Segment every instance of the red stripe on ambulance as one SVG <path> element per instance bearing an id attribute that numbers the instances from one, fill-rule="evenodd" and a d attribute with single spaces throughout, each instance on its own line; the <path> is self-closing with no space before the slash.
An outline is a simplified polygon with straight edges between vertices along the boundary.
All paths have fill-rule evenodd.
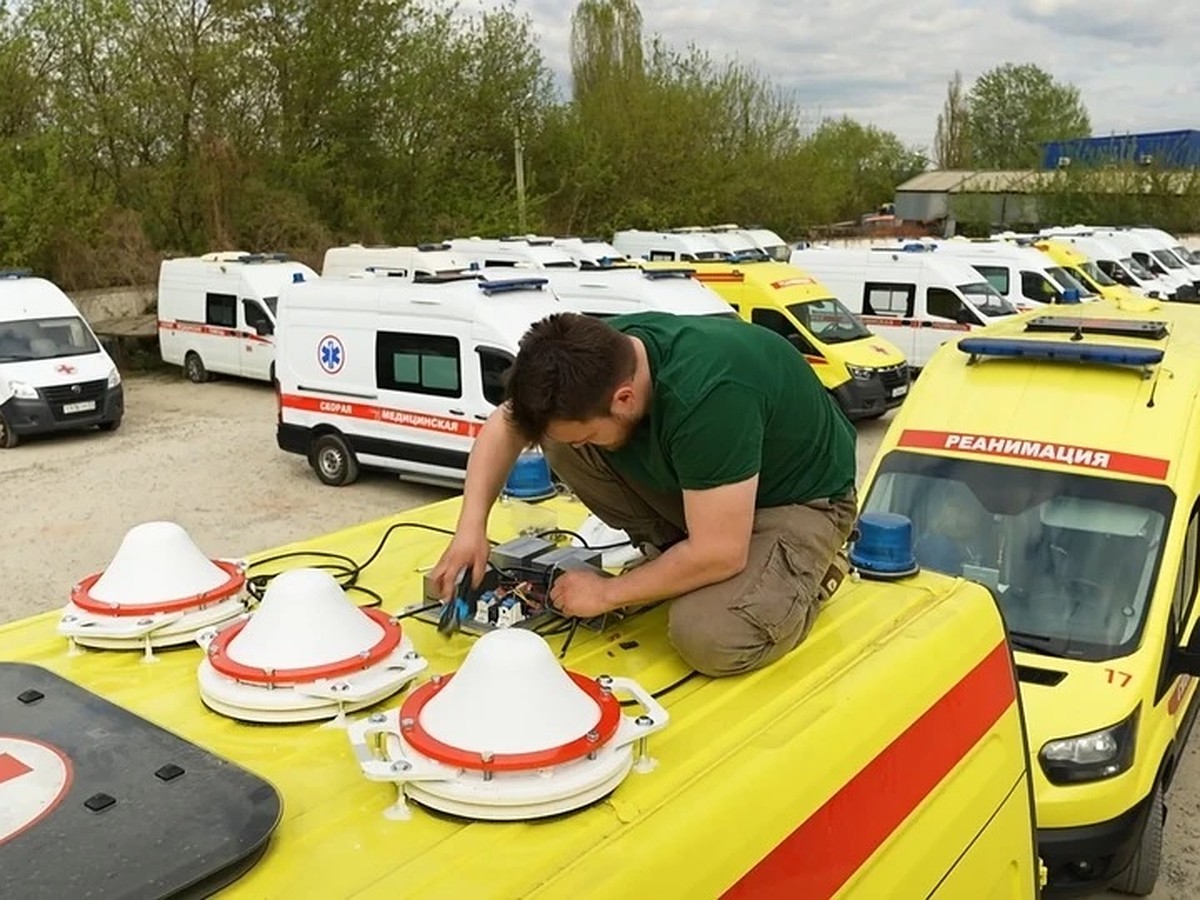
<path id="1" fill-rule="evenodd" d="M 158 330 L 174 331 L 220 337 L 228 337 L 248 339 L 253 342 L 268 344 L 273 343 L 270 338 L 251 332 L 234 329 L 217 327 L 199 323 L 175 321 L 158 320 Z"/>
<path id="2" fill-rule="evenodd" d="M 940 783 L 959 764 L 1017 700 L 1007 643 L 1001 642 L 878 755 L 724 894 L 724 898 L 828 898 L 836 893 Z"/>
<path id="3" fill-rule="evenodd" d="M 997 436 L 908 429 L 903 432 L 898 442 L 898 446 L 943 450 L 992 456 L 1037 460 L 1082 468 L 1116 472 L 1164 480 L 1169 470 L 1169 460 L 1053 442 L 1018 439 Z"/>
<path id="4" fill-rule="evenodd" d="M 337 416 L 380 422 L 439 433 L 456 435 L 473 438 L 478 434 L 482 426 L 468 421 L 413 411 L 373 405 L 344 400 L 284 394 L 281 398 L 281 405 L 286 408 Z"/>

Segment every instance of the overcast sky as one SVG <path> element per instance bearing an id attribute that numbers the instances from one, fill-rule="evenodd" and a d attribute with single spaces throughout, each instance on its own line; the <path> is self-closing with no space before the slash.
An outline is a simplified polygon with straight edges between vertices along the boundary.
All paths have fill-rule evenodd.
<path id="1" fill-rule="evenodd" d="M 855 0 L 805 4 L 781 0 L 641 0 L 644 31 L 680 48 L 692 41 L 717 58 L 733 57 L 753 65 L 781 86 L 791 89 L 812 116 L 847 116 L 891 130 L 909 145 L 929 147 L 948 81 L 957 67 L 968 88 L 976 76 L 1002 62 L 1033 63 L 1080 88 L 1096 134 L 1200 127 L 1200 7 L 1187 0 L 1159 0 L 1150 6 L 1131 0 Z M 528 13 L 542 39 L 543 56 L 565 91 L 569 84 L 570 0 L 515 0 L 518 11 Z"/>

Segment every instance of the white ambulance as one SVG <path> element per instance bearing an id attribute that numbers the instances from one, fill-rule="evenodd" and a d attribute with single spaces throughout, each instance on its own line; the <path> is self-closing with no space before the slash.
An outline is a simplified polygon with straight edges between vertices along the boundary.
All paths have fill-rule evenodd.
<path id="1" fill-rule="evenodd" d="M 913 242 L 898 248 L 835 249 L 824 245 L 792 251 L 791 264 L 805 270 L 825 286 L 879 336 L 887 339 L 907 357 L 911 368 L 920 370 L 940 345 L 957 336 L 1018 312 L 1014 305 L 994 289 L 978 271 L 959 258 L 941 255 L 929 243 Z"/>
<path id="2" fill-rule="evenodd" d="M 450 274 L 467 268 L 468 262 L 453 253 L 447 243 L 408 246 L 368 246 L 353 244 L 328 249 L 324 255 L 321 278 L 342 278 L 365 271 L 376 272 L 382 275 L 413 280 L 417 278 Z"/>
<path id="3" fill-rule="evenodd" d="M 0 272 L 0 449 L 13 448 L 26 436 L 91 427 L 110 432 L 120 426 L 124 411 L 123 387 L 118 369 L 72 301 L 53 283 L 22 270 L 4 270 Z"/>
<path id="4" fill-rule="evenodd" d="M 1019 310 L 1024 311 L 1054 304 L 1064 304 L 1093 301 L 1098 296 L 1039 250 L 1004 239 L 978 240 L 955 238 L 933 244 L 937 253 L 958 257 L 973 267 L 1003 296 Z"/>
<path id="5" fill-rule="evenodd" d="M 416 282 L 373 275 L 290 284 L 281 291 L 277 340 L 278 446 L 284 451 L 304 455 L 323 484 L 338 486 L 353 482 L 361 468 L 390 470 L 409 480 L 461 488 L 473 439 L 504 396 L 504 374 L 515 359 L 520 338 L 534 321 L 564 310 L 541 276 L 508 270 L 502 279 L 466 275 Z"/>
<path id="6" fill-rule="evenodd" d="M 665 231 L 648 231 L 635 229 L 619 231 L 614 234 L 612 245 L 624 255 L 632 259 L 644 259 L 649 261 L 710 262 L 721 262 L 729 258 L 729 252 L 716 241 L 713 235 L 696 226 Z"/>
<path id="7" fill-rule="evenodd" d="M 268 381 L 274 378 L 276 316 L 279 291 L 285 284 L 318 279 L 317 273 L 305 264 L 289 260 L 284 254 L 257 254 L 230 251 L 209 253 L 204 256 L 163 260 L 158 280 L 158 329 L 161 359 L 167 364 L 182 366 L 187 377 L 197 383 L 209 380 L 211 372 Z"/>
<path id="8" fill-rule="evenodd" d="M 1039 235 L 1068 243 L 1095 262 L 1102 272 L 1117 283 L 1152 298 L 1173 299 L 1174 287 L 1159 279 L 1134 258 L 1130 251 L 1097 234 L 1086 226 L 1070 226 L 1042 228 Z"/>
<path id="9" fill-rule="evenodd" d="M 537 236 L 522 236 L 520 237 L 492 238 L 471 237 L 467 238 L 453 238 L 445 242 L 451 252 L 469 265 L 473 263 L 481 268 L 512 267 L 524 269 L 579 269 L 580 265 L 564 248 L 554 246 L 554 238 Z"/>
<path id="10" fill-rule="evenodd" d="M 598 238 L 566 237 L 553 238 L 552 246 L 566 252 L 581 268 L 587 268 L 610 265 L 617 262 L 626 261 L 627 257 L 616 249 L 611 243 Z"/>

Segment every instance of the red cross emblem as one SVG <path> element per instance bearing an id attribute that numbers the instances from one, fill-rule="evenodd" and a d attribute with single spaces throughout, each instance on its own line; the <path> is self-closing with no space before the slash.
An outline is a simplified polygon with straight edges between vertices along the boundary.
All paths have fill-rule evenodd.
<path id="1" fill-rule="evenodd" d="M 56 367 L 56 371 L 63 374 L 69 375 L 73 374 L 77 371 L 75 367 L 65 364 L 61 364 Z"/>

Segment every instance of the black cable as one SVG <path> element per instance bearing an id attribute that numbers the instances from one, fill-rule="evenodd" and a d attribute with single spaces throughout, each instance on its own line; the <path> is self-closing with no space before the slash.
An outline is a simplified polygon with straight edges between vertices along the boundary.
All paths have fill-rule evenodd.
<path id="1" fill-rule="evenodd" d="M 658 699 L 675 690 L 688 682 L 699 674 L 697 671 L 693 670 L 681 678 L 651 694 L 651 698 Z M 622 707 L 636 706 L 641 704 L 635 699 L 618 701 Z"/>
<path id="2" fill-rule="evenodd" d="M 581 620 L 577 617 L 573 617 L 567 635 L 559 654 L 559 659 L 564 658 L 575 635 Z"/>
<path id="3" fill-rule="evenodd" d="M 556 528 L 538 533 L 535 536 L 542 539 L 556 535 L 561 535 L 573 537 L 580 542 L 583 548 L 588 549 L 598 549 L 590 547 L 586 540 L 577 532 L 567 529 L 562 529 Z"/>

